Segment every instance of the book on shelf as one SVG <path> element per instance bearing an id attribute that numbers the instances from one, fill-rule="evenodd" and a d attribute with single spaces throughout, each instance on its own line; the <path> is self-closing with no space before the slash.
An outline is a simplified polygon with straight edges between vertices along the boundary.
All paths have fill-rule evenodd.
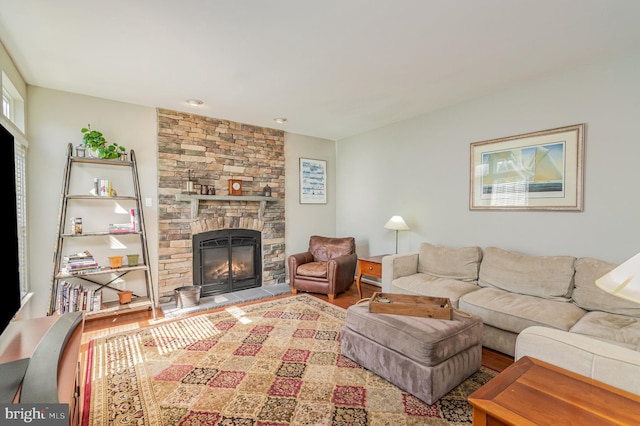
<path id="1" fill-rule="evenodd" d="M 75 259 L 67 259 L 65 256 L 62 261 L 63 264 L 79 264 L 95 262 L 95 259 L 92 257 L 81 258 Z"/>
<path id="2" fill-rule="evenodd" d="M 130 211 L 130 215 L 132 232 L 139 232 L 140 230 L 139 217 L 139 213 L 137 208 L 131 208 Z"/>
<path id="3" fill-rule="evenodd" d="M 61 268 L 61 272 L 65 274 L 74 275 L 81 275 L 93 272 L 97 272 L 102 270 L 102 267 L 98 266 L 94 266 L 96 267 L 92 267 L 82 268 L 70 270 L 66 268 Z"/>
<path id="4" fill-rule="evenodd" d="M 113 194 L 112 183 L 110 180 L 104 179 L 99 179 L 98 184 L 99 184 L 98 188 L 98 195 L 101 196 L 112 196 Z"/>
<path id="5" fill-rule="evenodd" d="M 93 259 L 93 255 L 87 250 L 84 251 L 79 253 L 71 254 L 68 255 L 63 257 L 63 261 L 66 262 L 80 261 L 91 260 Z"/>
<path id="6" fill-rule="evenodd" d="M 102 290 L 100 290 L 96 292 L 95 291 L 93 292 L 91 300 L 90 311 L 98 311 L 102 309 Z"/>
<path id="7" fill-rule="evenodd" d="M 102 290 L 97 290 L 89 288 L 84 288 L 81 284 L 62 281 L 58 287 L 56 309 L 61 315 L 68 312 L 85 311 L 92 312 L 102 310 Z"/>
<path id="8" fill-rule="evenodd" d="M 71 271 L 72 270 L 78 270 L 85 269 L 94 268 L 99 266 L 98 262 L 94 260 L 89 260 L 91 261 L 72 262 L 68 263 L 63 266 L 63 268 Z"/>
<path id="9" fill-rule="evenodd" d="M 108 229 L 109 233 L 129 233 L 134 232 L 133 229 L 132 223 L 128 223 L 124 224 L 109 224 Z"/>

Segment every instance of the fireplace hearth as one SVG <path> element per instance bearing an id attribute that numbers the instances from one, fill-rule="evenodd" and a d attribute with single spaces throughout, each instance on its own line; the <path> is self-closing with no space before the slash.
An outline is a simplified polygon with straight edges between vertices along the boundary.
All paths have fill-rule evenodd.
<path id="1" fill-rule="evenodd" d="M 262 286 L 262 263 L 261 232 L 249 229 L 220 229 L 197 234 L 193 236 L 193 284 L 201 286 L 201 296 L 208 296 Z"/>

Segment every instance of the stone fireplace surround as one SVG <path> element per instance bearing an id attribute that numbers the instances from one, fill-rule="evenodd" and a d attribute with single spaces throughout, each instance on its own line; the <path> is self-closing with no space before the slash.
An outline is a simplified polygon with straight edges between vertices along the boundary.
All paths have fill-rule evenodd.
<path id="1" fill-rule="evenodd" d="M 262 273 L 262 287 L 285 283 L 284 156 L 284 135 L 283 131 L 180 112 L 158 109 L 158 230 L 159 234 L 158 267 L 158 292 L 161 302 L 173 297 L 174 288 L 193 285 L 192 264 L 192 235 L 218 229 L 248 229 L 261 231 L 263 256 Z M 196 182 L 195 190 L 199 191 L 201 185 L 215 185 L 216 195 L 228 195 L 227 179 L 241 179 L 243 183 L 243 195 L 261 195 L 263 187 L 268 184 L 272 189 L 272 195 L 280 199 L 276 202 L 268 202 L 261 217 L 258 202 L 244 201 L 239 196 L 238 201 L 200 200 L 197 217 L 191 217 L 190 201 L 177 201 L 176 196 L 185 192 L 189 169 L 192 180 Z"/>

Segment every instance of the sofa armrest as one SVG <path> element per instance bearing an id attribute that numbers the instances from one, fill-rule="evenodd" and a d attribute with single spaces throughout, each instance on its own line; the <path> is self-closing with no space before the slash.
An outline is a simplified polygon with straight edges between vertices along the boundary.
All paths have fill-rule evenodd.
<path id="1" fill-rule="evenodd" d="M 381 284 L 382 292 L 390 292 L 391 288 L 391 282 L 395 279 L 400 277 L 412 275 L 418 273 L 418 252 L 411 252 L 386 256 L 382 258 L 382 273 Z"/>
<path id="2" fill-rule="evenodd" d="M 535 358 L 624 390 L 640 395 L 640 352 L 610 343 L 584 335 L 540 326 L 533 326 L 525 329 L 518 336 L 516 341 L 515 356 L 516 361 L 524 356 Z"/>

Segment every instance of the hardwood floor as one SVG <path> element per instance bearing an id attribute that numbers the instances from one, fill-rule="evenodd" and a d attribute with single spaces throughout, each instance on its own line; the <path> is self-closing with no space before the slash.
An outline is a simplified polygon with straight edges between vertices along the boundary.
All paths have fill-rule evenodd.
<path id="1" fill-rule="evenodd" d="M 86 320 L 84 330 L 81 349 L 82 371 L 85 372 L 86 359 L 88 343 L 91 339 L 103 335 L 131 330 L 150 325 L 164 320 L 162 312 L 159 308 L 156 312 L 157 319 L 154 321 L 150 311 L 142 311 L 135 313 L 117 316 L 92 319 Z M 489 349 L 483 348 L 482 359 L 482 364 L 487 367 L 497 371 L 501 371 L 514 362 L 513 358 L 509 356 L 493 351 Z M 359 301 L 357 289 L 355 282 L 350 289 L 334 298 L 333 304 L 341 307 L 345 309 Z M 362 287 L 363 298 L 371 297 L 375 291 L 380 291 L 380 287 L 364 283 L 363 282 Z M 328 298 L 326 295 L 314 294 L 308 293 L 327 302 Z M 241 304 L 240 306 L 264 301 L 265 299 Z M 277 296 L 273 298 L 290 297 L 288 293 L 287 295 Z M 191 315 L 203 314 L 199 312 Z M 222 310 L 226 308 L 219 308 L 216 310 Z"/>

